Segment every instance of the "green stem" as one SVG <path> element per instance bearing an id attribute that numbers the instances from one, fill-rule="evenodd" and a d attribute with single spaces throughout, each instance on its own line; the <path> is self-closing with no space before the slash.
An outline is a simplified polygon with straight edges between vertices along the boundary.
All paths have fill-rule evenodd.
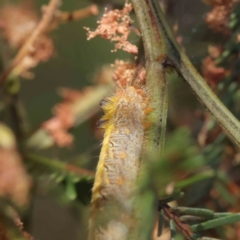
<path id="1" fill-rule="evenodd" d="M 160 42 L 158 25 L 156 21 L 153 23 L 147 7 L 146 1 L 142 0 L 132 0 L 134 8 L 142 34 L 145 54 L 146 62 L 146 69 L 147 73 L 146 78 L 146 85 L 147 89 L 150 94 L 150 98 L 149 107 L 154 109 L 152 113 L 148 117 L 148 121 L 152 124 L 146 134 L 146 142 L 142 156 L 143 160 L 141 165 L 140 174 L 140 185 L 139 196 L 136 197 L 137 201 L 135 210 L 137 223 L 136 223 L 132 232 L 130 235 L 129 239 L 134 239 L 143 240 L 151 238 L 152 233 L 156 218 L 157 202 L 157 189 L 152 181 L 148 181 L 150 179 L 150 172 L 146 171 L 149 161 L 156 162 L 162 154 L 164 149 L 166 128 L 168 103 L 167 88 L 167 83 L 165 77 L 165 67 L 164 67 L 166 56 L 166 47 L 164 42 Z"/>
<path id="2" fill-rule="evenodd" d="M 205 222 L 200 224 L 193 225 L 190 227 L 192 232 L 202 231 L 207 230 L 209 229 L 218 227 L 222 225 L 235 223 L 239 221 L 240 221 L 240 214 L 232 214 L 224 217 L 211 220 Z"/>
<path id="3" fill-rule="evenodd" d="M 164 67 L 171 64 L 183 78 L 188 83 L 202 103 L 211 113 L 222 127 L 226 133 L 236 144 L 240 146 L 240 124 L 238 121 L 217 97 L 196 70 L 188 58 L 176 42 L 170 29 L 160 8 L 158 0 L 132 0 L 134 8 L 139 24 L 142 35 L 146 59 L 146 65 L 147 75 L 146 84 L 151 94 L 150 107 L 154 108 L 153 113 L 149 115 L 149 120 L 153 125 L 147 135 L 147 141 L 144 156 L 149 156 L 150 159 L 157 159 L 157 156 L 162 155 L 164 145 L 166 128 L 167 108 L 167 86 L 165 78 L 165 71 Z M 151 231 L 154 223 L 154 210 L 157 197 L 154 184 L 150 179 L 146 173 L 143 179 L 148 180 L 148 190 L 145 183 L 145 189 L 141 189 L 141 199 L 136 206 L 139 212 L 138 215 L 140 217 L 136 228 L 138 233 L 133 236 L 138 239 L 149 239 L 151 235 Z M 146 168 L 145 160 L 143 162 L 142 169 Z"/>
<path id="4" fill-rule="evenodd" d="M 167 85 L 163 66 L 158 63 L 154 61 L 147 61 L 146 65 L 147 73 L 147 80 L 146 84 L 147 88 L 151 94 L 149 106 L 155 110 L 149 115 L 148 120 L 152 125 L 147 134 L 147 142 L 146 153 L 148 156 L 150 152 L 151 156 L 158 156 L 159 157 L 162 153 L 164 148 L 165 142 L 165 138 L 167 118 L 168 102 Z M 157 159 L 156 157 L 152 159 Z"/>
<path id="5" fill-rule="evenodd" d="M 170 29 L 160 8 L 158 0 L 140 0 L 141 4 L 144 4 L 146 9 L 145 11 L 149 14 L 151 21 L 151 25 L 148 24 L 148 27 L 154 29 L 157 23 L 157 28 L 159 35 L 160 42 L 162 43 L 165 48 L 165 52 L 167 53 L 167 60 L 171 62 L 174 67 L 183 78 L 190 86 L 204 106 L 205 106 L 216 119 L 230 139 L 240 147 L 240 123 L 233 115 L 223 104 L 213 92 L 191 63 L 189 59 L 183 51 L 179 46 L 174 37 Z M 154 42 L 151 42 L 152 48 L 158 48 L 158 43 Z M 141 31 L 144 38 L 145 32 Z"/>
<path id="6" fill-rule="evenodd" d="M 146 61 L 146 69 L 147 73 L 146 80 L 146 86 L 148 90 L 151 94 L 150 99 L 150 105 L 154 110 L 149 116 L 149 121 L 153 124 L 148 133 L 147 138 L 147 148 L 146 152 L 150 152 L 155 151 L 151 154 L 161 154 L 164 146 L 165 140 L 167 113 L 168 102 L 167 99 L 167 85 L 165 77 L 165 71 L 164 66 L 166 59 L 167 54 L 167 50 L 165 42 L 161 40 L 161 31 L 158 27 L 157 21 L 151 17 L 151 14 L 148 8 L 148 4 L 146 0 L 132 0 L 134 8 L 142 34 L 143 41 Z"/>

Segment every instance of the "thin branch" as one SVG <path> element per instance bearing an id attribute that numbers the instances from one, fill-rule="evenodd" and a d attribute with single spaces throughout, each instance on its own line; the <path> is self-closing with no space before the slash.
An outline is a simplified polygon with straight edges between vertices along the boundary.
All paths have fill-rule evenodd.
<path id="1" fill-rule="evenodd" d="M 158 36 L 158 42 L 154 42 L 155 37 L 151 37 L 151 50 L 158 49 L 158 45 L 160 42 L 164 46 L 166 54 L 164 57 L 164 60 L 160 57 L 159 62 L 166 61 L 170 61 L 178 72 L 183 78 L 190 86 L 197 96 L 201 102 L 211 113 L 216 119 L 230 139 L 240 147 L 240 123 L 233 115 L 223 104 L 213 92 L 191 63 L 189 59 L 184 52 L 180 47 L 176 41 L 170 29 L 160 8 L 158 0 L 140 0 L 139 6 L 142 5 L 141 9 L 135 11 L 141 11 L 148 15 L 148 19 L 150 19 L 150 24 L 148 23 L 144 29 L 142 29 L 143 38 L 147 31 L 153 31 L 155 36 Z M 146 28 L 149 26 L 150 30 Z M 140 21 L 144 21 L 142 18 Z"/>
<path id="2" fill-rule="evenodd" d="M 163 153 L 165 142 L 166 124 L 167 120 L 168 100 L 167 92 L 168 92 L 166 79 L 165 78 L 165 67 L 164 67 L 166 55 L 166 48 L 164 44 L 160 39 L 157 27 L 157 22 L 153 23 L 148 11 L 148 8 L 144 0 L 132 0 L 134 8 L 138 21 L 142 35 L 146 61 L 146 69 L 147 73 L 146 78 L 146 86 L 149 92 L 151 93 L 149 107 L 155 110 L 149 115 L 148 120 L 152 125 L 148 130 L 146 134 L 146 145 L 144 148 L 143 157 L 140 172 L 141 186 L 148 178 L 148 172 L 145 171 L 148 166 L 148 160 L 157 161 Z M 152 233 L 156 217 L 157 189 L 149 182 L 149 188 L 140 189 L 140 191 L 135 210 L 136 214 L 136 224 L 133 230 L 128 239 L 136 239 L 141 240 L 149 239 Z"/>
<path id="3" fill-rule="evenodd" d="M 159 154 L 161 155 L 164 142 L 165 127 L 167 103 L 165 93 L 163 90 L 166 85 L 164 78 L 165 66 L 173 66 L 184 79 L 191 87 L 203 104 L 214 116 L 230 138 L 240 147 L 240 123 L 222 103 L 213 92 L 196 70 L 192 64 L 175 40 L 173 35 L 168 26 L 164 16 L 160 8 L 158 0 L 132 0 L 135 12 L 136 13 L 142 36 L 147 60 L 147 84 L 153 94 L 153 101 L 160 102 L 159 110 L 156 106 L 154 115 L 150 115 L 153 125 L 152 129 L 159 130 L 149 134 L 150 139 L 148 139 L 146 151 L 154 154 L 144 155 L 147 159 L 159 159 L 159 155 L 154 157 L 156 150 L 160 150 Z M 156 198 L 156 187 L 154 183 L 154 179 L 150 178 L 148 172 L 144 175 L 147 176 L 142 182 L 142 187 L 139 198 L 140 199 L 137 206 L 138 216 L 138 220 L 136 226 L 134 239 L 150 239 L 155 217 L 154 211 Z M 163 92 L 165 94 L 159 95 Z"/>
<path id="4" fill-rule="evenodd" d="M 76 21 L 80 19 L 86 18 L 92 15 L 96 15 L 98 14 L 98 10 L 97 5 L 93 4 L 83 9 L 76 10 L 72 12 L 68 12 L 58 11 L 56 13 L 56 19 L 55 21 L 62 23 L 64 23 L 70 21 Z"/>
<path id="5" fill-rule="evenodd" d="M 183 234 L 186 238 L 186 239 L 190 240 L 194 239 L 192 237 L 193 233 L 191 231 L 190 227 L 187 223 L 183 222 L 180 221 L 179 216 L 172 211 L 168 204 L 164 204 L 166 205 L 160 206 L 160 210 L 162 208 L 166 217 L 170 220 L 172 219 L 174 222 L 176 226 Z"/>
<path id="6" fill-rule="evenodd" d="M 14 131 L 17 139 L 20 139 L 25 136 L 28 131 L 29 127 L 29 124 L 26 113 L 25 108 L 18 94 L 19 90 L 19 80 L 16 76 L 16 78 L 12 78 L 8 85 L 4 89 L 6 93 L 5 100 L 5 104 L 3 101 L 2 104 L 6 106 L 9 105 L 9 109 L 13 126 Z M 1 60 L 2 68 L 0 72 L 3 73 L 7 67 L 9 62 L 10 62 L 8 51 L 9 50 L 2 38 L 1 33 L 0 36 L 0 44 Z M 3 109 L 0 109 L 0 113 L 1 111 Z M 3 107 L 2 105 L 0 108 Z"/>
<path id="7" fill-rule="evenodd" d="M 0 77 L 0 84 L 1 86 L 4 82 L 12 72 L 23 59 L 29 52 L 31 49 L 34 43 L 40 34 L 42 34 L 51 22 L 53 18 L 55 10 L 57 9 L 60 4 L 60 0 L 50 0 L 50 1 L 42 18 L 37 27 L 33 32 L 32 34 L 18 52 L 8 68 L 7 69 Z"/>

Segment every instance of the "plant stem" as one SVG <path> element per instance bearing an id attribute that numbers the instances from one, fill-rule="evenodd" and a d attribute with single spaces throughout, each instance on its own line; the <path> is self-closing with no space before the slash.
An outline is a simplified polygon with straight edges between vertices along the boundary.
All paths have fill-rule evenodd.
<path id="1" fill-rule="evenodd" d="M 152 125 L 147 134 L 147 144 L 146 153 L 151 153 L 151 155 L 155 155 L 160 156 L 164 148 L 165 142 L 166 125 L 167 119 L 168 102 L 167 85 L 165 77 L 164 67 L 160 64 L 155 61 L 147 61 L 146 64 L 147 73 L 146 80 L 146 84 L 147 88 L 151 94 L 150 101 L 149 105 L 155 110 L 149 115 L 148 120 Z"/>
<path id="2" fill-rule="evenodd" d="M 217 97 L 196 70 L 188 58 L 176 42 L 170 29 L 160 8 L 158 0 L 132 0 L 134 8 L 138 21 L 142 35 L 146 59 L 146 65 L 147 75 L 146 84 L 151 94 L 150 107 L 154 108 L 153 113 L 149 115 L 149 119 L 153 124 L 147 135 L 147 144 L 145 152 L 143 156 L 149 156 L 150 159 L 155 159 L 162 155 L 165 139 L 167 112 L 167 86 L 165 78 L 165 66 L 173 66 L 177 71 L 190 86 L 202 103 L 211 113 L 222 127 L 225 132 L 231 139 L 235 143 L 240 147 L 240 125 L 238 121 Z M 154 221 L 154 209 L 156 197 L 157 197 L 153 181 L 145 184 L 145 188 L 141 190 L 141 197 L 136 209 L 141 213 L 136 213 L 140 218 L 135 235 L 138 239 L 150 239 Z M 142 169 L 146 168 L 145 160 L 142 165 Z M 146 173 L 143 179 L 146 177 L 150 173 Z"/>
<path id="3" fill-rule="evenodd" d="M 9 76 L 4 83 L 3 94 L 5 98 L 4 100 L 9 109 L 10 114 L 11 116 L 12 124 L 17 140 L 22 140 L 26 135 L 29 130 L 29 123 L 26 112 L 25 107 L 19 96 L 20 88 L 20 80 L 18 76 Z M 3 69 L 2 69 L 1 73 L 4 72 L 9 64 L 9 59 L 6 57 L 10 54 L 8 54 L 7 47 L 2 40 L 0 35 L 0 40 L 1 58 L 1 64 Z"/>
<path id="4" fill-rule="evenodd" d="M 43 33 L 50 23 L 54 15 L 54 13 L 57 8 L 60 4 L 60 0 L 50 0 L 45 12 L 41 20 L 38 25 L 32 33 L 28 39 L 20 49 L 15 57 L 4 73 L 0 76 L 0 85 L 2 85 L 9 76 L 18 65 L 29 52 L 29 49 L 31 49 L 38 36 Z"/>
<path id="5" fill-rule="evenodd" d="M 235 223 L 240 221 L 240 214 L 229 214 L 229 215 L 219 218 L 207 221 L 203 223 L 193 225 L 190 227 L 192 232 L 202 231 L 207 230 L 209 229 L 218 227 L 222 225 Z"/>
<path id="6" fill-rule="evenodd" d="M 161 154 L 164 146 L 166 129 L 167 109 L 168 104 L 167 99 L 167 85 L 165 77 L 165 71 L 164 67 L 167 55 L 167 51 L 166 42 L 161 40 L 161 29 L 158 29 L 158 22 L 151 15 L 148 8 L 148 1 L 144 0 L 132 0 L 134 8 L 138 21 L 142 35 L 143 41 L 146 60 L 146 68 L 147 72 L 146 81 L 146 86 L 148 90 L 151 94 L 150 99 L 150 106 L 155 110 L 149 116 L 149 121 L 153 124 L 151 127 L 147 136 L 147 152 L 151 152 L 154 151 L 154 154 Z"/>
<path id="7" fill-rule="evenodd" d="M 165 64 L 167 49 L 164 42 L 160 41 L 160 37 L 158 29 L 157 21 L 153 22 L 149 13 L 146 1 L 142 0 L 132 0 L 134 8 L 140 27 L 142 35 L 146 61 L 146 69 L 147 73 L 146 78 L 146 87 L 150 94 L 150 98 L 149 107 L 154 109 L 150 115 L 149 113 L 148 121 L 152 124 L 146 134 L 146 144 L 144 149 L 140 171 L 140 188 L 138 194 L 135 211 L 136 224 L 128 239 L 134 239 L 143 240 L 151 238 L 152 233 L 156 218 L 157 202 L 157 192 L 156 188 L 152 182 L 148 181 L 150 173 L 146 170 L 150 161 L 154 162 L 159 159 L 163 152 L 165 141 L 167 114 L 168 105 L 167 88 L 167 83 L 165 77 Z"/>
<path id="8" fill-rule="evenodd" d="M 171 62 L 171 63 L 177 71 L 182 77 L 190 86 L 197 96 L 201 102 L 210 112 L 214 116 L 225 132 L 233 142 L 240 146 L 240 123 L 233 115 L 223 104 L 213 92 L 191 63 L 189 59 L 183 51 L 175 40 L 173 35 L 170 29 L 160 8 L 159 4 L 157 0 L 139 0 L 139 5 L 145 6 L 145 12 L 147 12 L 151 22 L 147 24 L 149 28 L 154 28 L 158 31 L 159 40 L 163 45 L 165 49 L 166 55 L 166 60 Z M 151 48 L 155 48 L 158 49 L 158 43 L 154 42 L 151 42 Z M 142 31 L 143 38 L 146 33 Z M 135 12 L 139 11 L 136 7 Z M 163 61 L 162 59 L 159 60 Z"/>

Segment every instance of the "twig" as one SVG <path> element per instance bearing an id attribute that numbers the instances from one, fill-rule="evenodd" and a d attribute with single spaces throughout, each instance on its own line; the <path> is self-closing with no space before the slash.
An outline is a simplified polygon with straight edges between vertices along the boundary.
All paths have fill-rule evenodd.
<path id="1" fill-rule="evenodd" d="M 218 218 L 209 220 L 202 223 L 193 225 L 190 227 L 191 231 L 195 232 L 200 231 L 208 230 L 209 229 L 218 227 L 226 224 L 230 224 L 235 223 L 240 221 L 240 214 L 238 213 L 234 214 L 229 214 L 225 216 Z"/>
<path id="2" fill-rule="evenodd" d="M 25 136 L 29 128 L 29 123 L 26 115 L 27 115 L 23 104 L 21 100 L 18 95 L 19 89 L 19 79 L 15 78 L 14 77 L 4 89 L 6 94 L 5 103 L 1 103 L 5 106 L 1 106 L 0 108 L 9 105 L 9 109 L 13 126 L 14 131 L 17 139 L 20 139 Z M 10 60 L 8 58 L 8 51 L 7 47 L 4 43 L 1 34 L 0 35 L 0 42 L 1 62 L 2 68 L 0 71 L 1 73 L 5 71 Z M 0 109 L 0 113 L 1 111 L 3 109 Z"/>
<path id="3" fill-rule="evenodd" d="M 138 21 L 142 35 L 146 61 L 146 69 L 147 73 L 146 78 L 146 87 L 151 94 L 149 106 L 155 110 L 149 115 L 148 120 L 152 125 L 148 130 L 146 136 L 146 144 L 142 158 L 142 162 L 140 172 L 140 181 L 144 182 L 147 181 L 149 172 L 145 172 L 148 164 L 147 160 L 157 161 L 163 153 L 165 142 L 165 138 L 168 106 L 167 87 L 165 76 L 165 65 L 166 49 L 164 42 L 160 41 L 157 29 L 157 22 L 152 22 L 146 4 L 143 0 L 132 0 L 134 8 Z M 149 239 L 152 234 L 155 221 L 157 196 L 157 192 L 155 186 L 151 183 L 149 183 L 149 188 L 142 191 L 139 195 L 135 209 L 136 215 L 136 223 L 132 233 L 130 233 L 129 239 Z"/>
<path id="4" fill-rule="evenodd" d="M 62 23 L 70 21 L 75 21 L 81 19 L 86 18 L 92 15 L 96 15 L 98 14 L 98 10 L 97 5 L 93 4 L 83 9 L 76 10 L 72 12 L 67 12 L 57 11 L 56 14 L 56 21 Z"/>
<path id="5" fill-rule="evenodd" d="M 191 230 L 189 225 L 187 223 L 179 221 L 179 216 L 171 210 L 170 206 L 167 204 L 159 206 L 160 209 L 159 210 L 163 209 L 163 210 L 165 214 L 168 218 L 170 220 L 172 219 L 174 222 L 176 226 L 183 234 L 188 240 L 192 240 L 193 238 L 192 239 L 193 234 Z"/>
<path id="6" fill-rule="evenodd" d="M 25 43 L 18 52 L 14 59 L 13 60 L 10 65 L 5 72 L 1 75 L 0 80 L 0 84 L 1 86 L 11 73 L 17 66 L 27 54 L 28 54 L 32 47 L 34 43 L 38 37 L 48 26 L 50 24 L 53 17 L 55 11 L 60 4 L 60 1 L 58 0 L 50 0 L 50 1 L 42 18 L 37 27 Z"/>

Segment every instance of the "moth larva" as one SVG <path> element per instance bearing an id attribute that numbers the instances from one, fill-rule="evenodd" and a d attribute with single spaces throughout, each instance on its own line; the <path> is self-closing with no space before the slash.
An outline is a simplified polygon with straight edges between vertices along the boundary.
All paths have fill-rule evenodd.
<path id="1" fill-rule="evenodd" d="M 134 196 L 136 182 L 144 138 L 144 134 L 146 123 L 146 115 L 151 111 L 148 107 L 148 103 L 149 99 L 145 89 L 139 88 L 132 86 L 126 86 L 124 89 L 119 87 L 114 95 L 104 100 L 101 105 L 104 112 L 104 115 L 100 122 L 105 131 L 103 142 L 93 188 L 89 235 L 89 240 L 122 240 L 126 239 L 133 220 L 131 218 Z"/>

